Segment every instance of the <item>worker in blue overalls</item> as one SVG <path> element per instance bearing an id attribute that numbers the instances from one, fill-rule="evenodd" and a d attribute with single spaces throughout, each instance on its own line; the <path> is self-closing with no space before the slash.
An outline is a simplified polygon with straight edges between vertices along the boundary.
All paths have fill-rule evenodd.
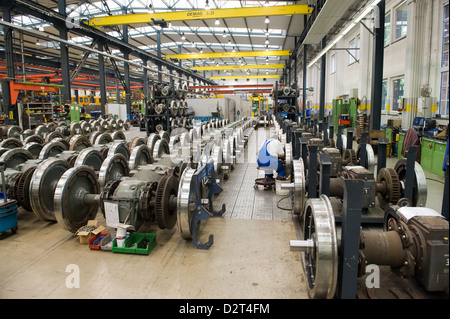
<path id="1" fill-rule="evenodd" d="M 274 135 L 269 139 L 265 140 L 261 146 L 258 154 L 257 163 L 260 168 L 266 170 L 265 178 L 269 179 L 273 179 L 273 171 L 276 171 L 279 178 L 285 177 L 285 168 L 282 161 L 285 157 L 285 155 L 282 143 L 279 141 L 276 135 Z"/>

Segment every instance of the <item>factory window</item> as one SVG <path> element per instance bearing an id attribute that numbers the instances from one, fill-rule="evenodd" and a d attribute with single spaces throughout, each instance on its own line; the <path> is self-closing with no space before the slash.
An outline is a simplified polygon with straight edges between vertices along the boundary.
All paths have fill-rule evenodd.
<path id="1" fill-rule="evenodd" d="M 384 45 L 386 46 L 390 44 L 390 40 L 391 24 L 391 15 L 389 12 L 385 17 L 385 22 L 384 39 Z"/>
<path id="2" fill-rule="evenodd" d="M 392 81 L 392 93 L 393 91 L 392 98 L 392 110 L 397 111 L 400 106 L 399 99 L 402 99 L 404 96 L 404 79 L 402 76 L 401 78 L 397 78 Z M 405 107 L 407 106 L 402 106 Z"/>
<path id="3" fill-rule="evenodd" d="M 442 72 L 441 77 L 441 92 L 439 108 L 439 114 L 442 115 L 449 115 L 449 94 L 448 90 L 449 86 L 449 71 L 445 71 L 447 72 Z"/>
<path id="4" fill-rule="evenodd" d="M 449 13 L 449 4 L 448 4 L 444 6 L 443 19 L 443 34 L 442 43 L 443 41 L 442 48 L 442 59 L 441 66 L 444 67 L 448 67 L 449 65 Z"/>
<path id="5" fill-rule="evenodd" d="M 336 73 L 336 54 L 332 54 L 330 58 L 330 74 L 332 74 Z"/>
<path id="6" fill-rule="evenodd" d="M 404 3 L 398 7 L 395 11 L 395 32 L 394 37 L 395 35 L 395 40 L 397 40 L 407 35 L 407 18 L 408 10 L 407 5 L 408 4 Z"/>
<path id="7" fill-rule="evenodd" d="M 382 111 L 385 111 L 390 109 L 387 107 L 388 101 L 388 81 L 386 80 L 384 80 L 382 84 L 382 106 L 381 104 Z"/>
<path id="8" fill-rule="evenodd" d="M 449 116 L 449 60 L 448 62 L 449 56 L 449 6 L 447 3 L 444 7 L 443 16 L 443 25 L 442 48 L 441 75 L 440 100 L 438 112 L 441 116 Z"/>
<path id="9" fill-rule="evenodd" d="M 348 49 L 349 56 L 348 65 L 352 64 L 359 61 L 360 52 L 359 54 L 360 42 L 360 38 L 359 34 L 356 38 L 351 40 L 349 44 L 349 51 Z"/>

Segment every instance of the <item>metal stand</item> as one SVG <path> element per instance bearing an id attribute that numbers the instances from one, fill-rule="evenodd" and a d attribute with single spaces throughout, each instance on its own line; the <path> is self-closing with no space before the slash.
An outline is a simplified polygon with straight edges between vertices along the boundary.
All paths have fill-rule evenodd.
<path id="1" fill-rule="evenodd" d="M 413 199 L 414 183 L 415 177 L 414 170 L 417 150 L 418 146 L 414 145 L 409 147 L 407 154 L 406 172 L 405 179 L 405 185 L 404 198 L 409 199 L 412 203 Z"/>
<path id="2" fill-rule="evenodd" d="M 358 272 L 359 243 L 360 239 L 361 216 L 363 200 L 364 183 L 362 180 L 342 179 L 344 190 L 342 225 L 341 244 L 341 251 L 339 261 L 338 297 L 342 299 L 354 299 L 356 295 Z"/>
<path id="3" fill-rule="evenodd" d="M 378 177 L 378 174 L 381 169 L 386 167 L 387 146 L 389 142 L 389 139 L 387 138 L 379 138 L 378 141 L 378 147 L 377 172 L 376 172 Z"/>

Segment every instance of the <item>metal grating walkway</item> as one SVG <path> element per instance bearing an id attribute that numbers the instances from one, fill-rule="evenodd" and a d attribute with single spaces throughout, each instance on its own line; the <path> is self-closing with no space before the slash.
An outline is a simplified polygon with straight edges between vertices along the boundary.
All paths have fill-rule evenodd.
<path id="1" fill-rule="evenodd" d="M 278 206 L 286 209 L 290 209 L 291 205 L 291 200 L 284 195 L 277 195 L 275 190 L 265 190 L 261 188 L 257 189 L 254 188 L 254 182 L 256 178 L 264 177 L 264 171 L 257 170 L 256 155 L 259 147 L 265 139 L 269 137 L 269 128 L 259 128 L 250 135 L 243 155 L 236 162 L 235 169 L 231 172 L 230 177 L 227 181 L 222 182 L 223 192 L 214 198 L 214 209 L 219 210 L 222 204 L 226 203 L 226 212 L 223 216 L 226 218 L 247 219 L 272 220 L 281 220 L 292 221 L 292 213 L 290 210 L 284 210 L 277 207 L 277 203 L 281 200 Z"/>

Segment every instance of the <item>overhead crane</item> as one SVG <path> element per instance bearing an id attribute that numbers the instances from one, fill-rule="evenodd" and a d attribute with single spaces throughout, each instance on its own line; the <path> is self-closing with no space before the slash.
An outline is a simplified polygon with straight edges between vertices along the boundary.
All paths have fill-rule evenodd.
<path id="1" fill-rule="evenodd" d="M 254 79 L 273 78 L 278 78 L 281 76 L 279 75 L 232 75 L 230 76 L 213 76 L 209 78 L 212 79 Z"/>
<path id="2" fill-rule="evenodd" d="M 281 56 L 288 56 L 292 53 L 288 50 L 264 50 L 262 51 L 253 51 L 231 52 L 224 52 L 202 53 L 197 53 L 177 54 L 167 55 L 166 58 L 175 59 L 198 59 L 221 58 L 228 58 L 251 57 L 258 57 Z"/>
<path id="3" fill-rule="evenodd" d="M 269 16 L 300 15 L 311 14 L 314 8 L 305 4 L 295 4 L 297 5 L 273 6 L 267 7 L 263 6 L 253 7 L 246 7 L 240 8 L 197 10 L 179 11 L 148 13 L 129 14 L 98 17 L 90 19 L 87 24 L 94 27 L 98 27 L 116 25 L 144 24 L 151 23 L 157 24 L 161 22 L 187 21 L 200 20 L 234 18 L 264 17 Z"/>
<path id="4" fill-rule="evenodd" d="M 219 65 L 213 66 L 206 66 L 192 67 L 191 69 L 199 71 L 221 70 L 237 70 L 258 69 L 271 69 L 284 68 L 284 64 L 271 64 L 269 65 L 227 65 L 217 66 Z"/>

